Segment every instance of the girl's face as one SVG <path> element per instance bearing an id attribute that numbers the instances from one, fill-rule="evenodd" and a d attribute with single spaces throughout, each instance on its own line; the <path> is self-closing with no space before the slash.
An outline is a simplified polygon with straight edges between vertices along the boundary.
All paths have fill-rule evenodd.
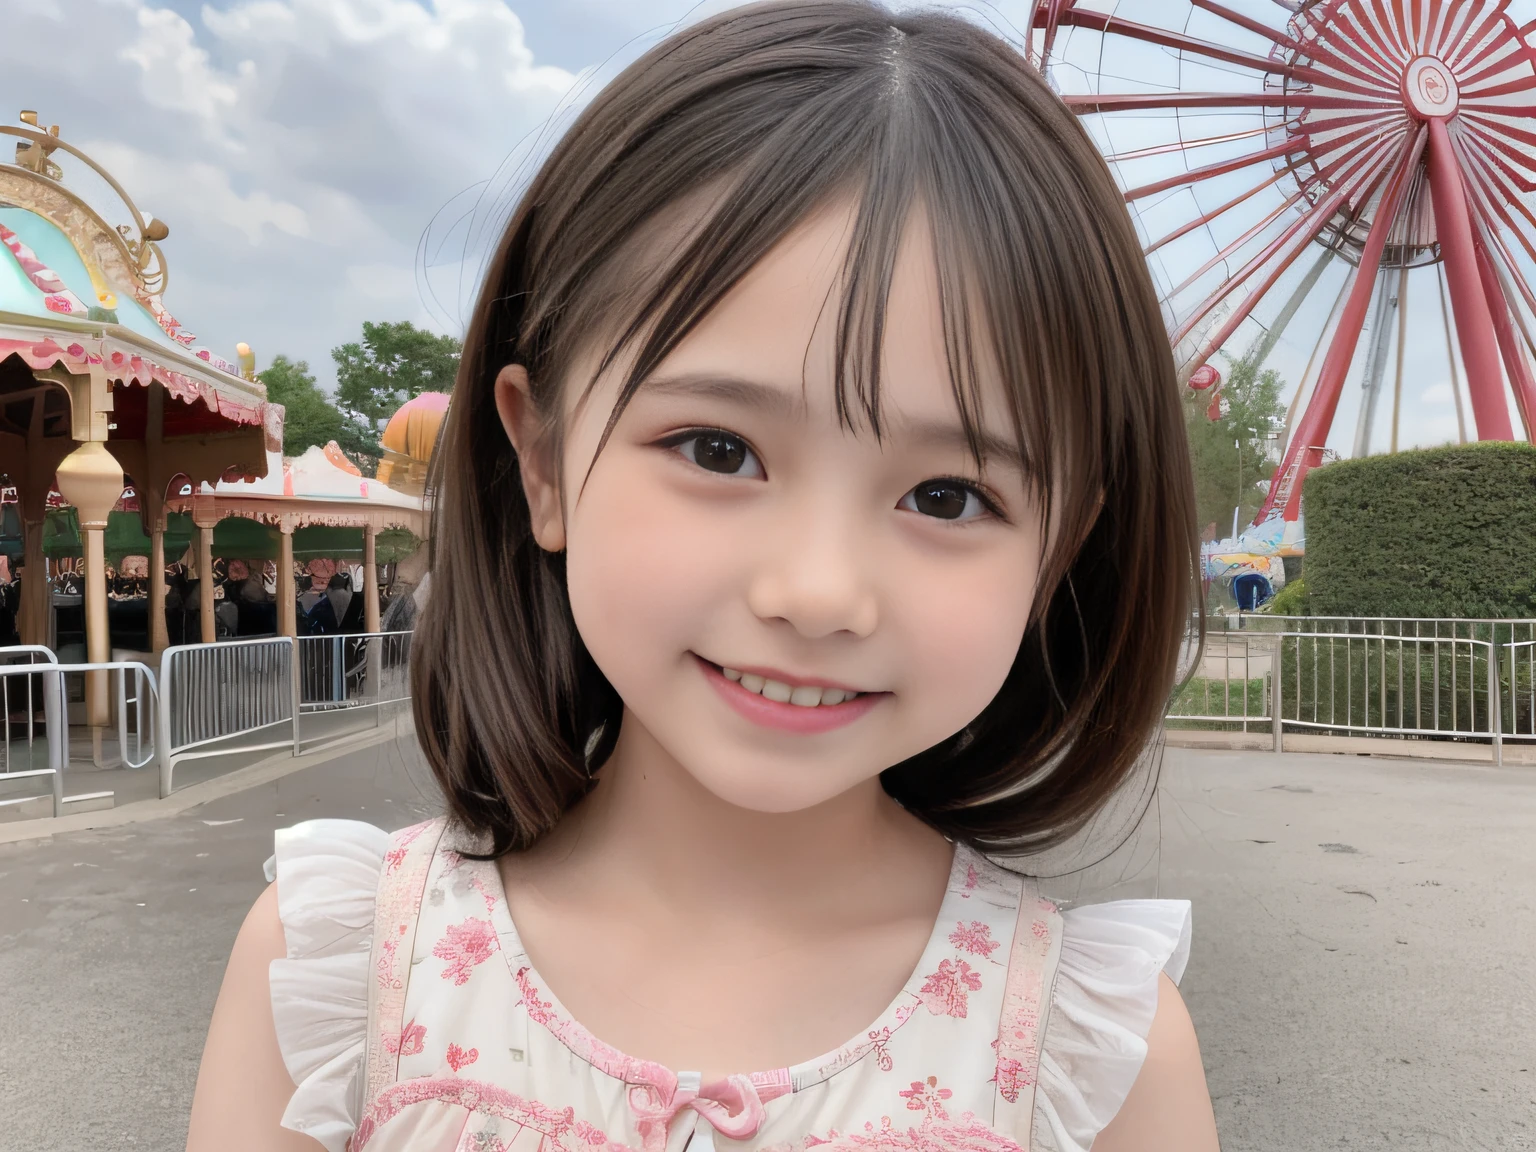
<path id="1" fill-rule="evenodd" d="M 1018 652 L 1034 597 L 1041 554 L 1041 509 L 1018 461 L 1002 381 L 985 379 L 980 427 L 990 439 L 985 472 L 978 470 L 967 447 L 950 385 L 929 236 L 919 215 L 910 229 L 893 277 L 881 388 L 884 439 L 838 426 L 833 391 L 835 311 L 850 213 L 820 213 L 787 237 L 686 338 L 637 392 L 587 476 L 622 378 L 619 370 L 603 377 L 583 404 L 571 387 L 558 493 L 524 454 L 524 474 L 540 545 L 565 550 L 573 616 L 589 651 L 627 706 L 617 756 L 649 740 L 723 801 L 762 812 L 795 812 L 831 798 L 961 731 L 998 692 Z M 512 368 L 497 384 L 502 411 L 516 428 L 521 370 Z"/>

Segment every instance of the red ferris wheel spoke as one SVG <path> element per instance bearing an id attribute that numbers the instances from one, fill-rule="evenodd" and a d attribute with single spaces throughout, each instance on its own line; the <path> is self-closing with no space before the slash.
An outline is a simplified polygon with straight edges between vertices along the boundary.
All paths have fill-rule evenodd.
<path id="1" fill-rule="evenodd" d="M 1263 92 L 1197 93 L 1169 92 L 1165 93 L 1102 94 L 1076 94 L 1063 96 L 1064 104 L 1080 113 L 1187 108 L 1237 108 L 1288 107 L 1355 110 L 1371 107 L 1386 112 L 1400 110 L 1401 104 L 1388 99 L 1370 100 L 1354 97 L 1339 97 L 1306 92 Z"/>
<path id="2" fill-rule="evenodd" d="M 1263 74 L 1280 74 L 1358 92 L 1363 95 L 1375 95 L 1377 89 L 1359 86 L 1319 72 L 1304 65 L 1288 66 L 1271 58 L 1213 43 L 1169 30 L 1122 19 L 1111 14 L 1069 8 L 1061 14 L 1061 23 L 1107 34 L 1113 34 L 1242 66 Z"/>
<path id="3" fill-rule="evenodd" d="M 1502 140 L 1477 134 L 1467 133 L 1462 137 L 1461 148 L 1468 157 L 1475 155 L 1482 157 L 1496 169 L 1503 179 L 1513 186 L 1515 192 L 1536 192 L 1536 181 L 1516 170 L 1505 157 L 1511 157 L 1517 161 L 1525 159 L 1521 153 Z"/>
<path id="4" fill-rule="evenodd" d="M 1180 140 L 1164 144 L 1145 147 L 1128 152 L 1108 155 L 1104 156 L 1105 162 L 1113 164 L 1177 152 L 1182 152 L 1204 146 L 1263 136 L 1270 131 L 1269 125 L 1258 128 L 1190 140 Z"/>
<path id="5" fill-rule="evenodd" d="M 1297 49 L 1302 46 L 1285 31 L 1274 29 L 1225 5 L 1212 0 L 1191 0 L 1192 6 L 1204 10 L 1220 17 L 1232 24 L 1266 38 L 1279 46 Z"/>
<path id="6" fill-rule="evenodd" d="M 1280 143 L 1258 152 L 1250 153 L 1231 159 L 1214 163 L 1128 190 L 1123 195 L 1127 203 L 1173 188 L 1199 182 L 1235 171 L 1306 148 L 1308 141 L 1306 136 L 1287 138 Z"/>
<path id="7" fill-rule="evenodd" d="M 1484 101 L 1493 97 L 1513 94 L 1536 89 L 1536 75 L 1529 75 L 1493 87 L 1475 90 L 1469 85 L 1462 86 L 1462 93 L 1470 99 L 1462 105 L 1477 110 L 1495 111 L 1507 106 L 1471 103 L 1471 100 Z"/>
<path id="8" fill-rule="evenodd" d="M 1379 6 L 1367 5 L 1360 12 L 1360 17 L 1372 30 L 1373 40 L 1389 59 L 1408 59 L 1414 54 L 1403 41 L 1401 26 L 1388 18 L 1389 14 Z"/>
<path id="9" fill-rule="evenodd" d="M 1500 3 L 1483 12 L 1480 20 L 1452 44 L 1453 50 L 1442 56 L 1448 66 L 1458 72 L 1471 67 L 1505 42 L 1494 34 L 1504 17 L 1507 3 Z M 1475 56 L 1468 57 L 1468 52 L 1478 52 Z"/>
<path id="10" fill-rule="evenodd" d="M 1143 252 L 1148 255 L 1167 244 L 1210 222 L 1290 174 L 1289 170 L 1281 168 L 1275 171 L 1273 175 L 1237 195 L 1218 207 L 1196 217 L 1151 243 Z M 1357 156 L 1363 148 L 1379 143 L 1379 140 L 1368 140 L 1363 144 L 1357 145 L 1332 161 L 1334 166 L 1341 168 Z M 1311 186 L 1315 178 L 1306 181 L 1307 186 Z"/>
<path id="11" fill-rule="evenodd" d="M 1310 37 L 1303 35 L 1299 43 L 1304 46 L 1300 49 L 1319 63 L 1353 76 L 1378 89 L 1389 90 L 1393 82 L 1389 72 L 1347 44 L 1335 45 L 1314 35 Z"/>
<path id="12" fill-rule="evenodd" d="M 1532 260 L 1536 262 L 1536 244 L 1509 212 L 1507 205 L 1511 205 L 1536 229 L 1536 214 L 1517 196 L 1500 196 L 1502 186 L 1498 183 L 1496 174 L 1486 166 L 1486 159 L 1481 153 L 1473 153 L 1464 171 L 1469 178 L 1474 194 L 1474 204 L 1480 215 L 1483 230 L 1503 254 L 1507 265 L 1513 269 L 1517 265 L 1500 235 L 1499 224 L 1503 225 L 1516 239 Z M 1525 278 L 1516 276 L 1520 291 L 1536 315 L 1536 297 Z"/>
<path id="13" fill-rule="evenodd" d="M 1235 276 L 1224 290 L 1213 297 L 1216 302 L 1228 295 L 1232 286 L 1245 281 L 1252 272 L 1263 266 L 1290 241 L 1295 241 L 1294 245 L 1272 264 L 1264 277 L 1247 292 L 1219 329 L 1209 335 L 1186 367 L 1197 367 L 1205 362 L 1232 337 L 1253 310 L 1290 266 L 1310 245 L 1338 211 L 1347 205 L 1350 188 L 1343 188 L 1314 210 L 1300 217 L 1297 222 Z M 1297 240 L 1298 225 L 1308 225 Z M 1209 312 L 1209 307 L 1204 305 L 1201 318 Z M 1373 179 L 1369 185 L 1372 189 L 1378 181 Z"/>
<path id="14" fill-rule="evenodd" d="M 1213 210 L 1203 213 L 1160 238 L 1144 249 L 1145 254 L 1149 254 L 1165 245 L 1210 222 L 1264 189 L 1271 186 L 1289 174 L 1286 169 L 1278 169 L 1274 174 Z"/>
<path id="15" fill-rule="evenodd" d="M 1305 196 L 1305 190 L 1298 190 L 1247 230 L 1219 251 L 1167 293 L 1167 298 L 1171 300 L 1195 283 L 1213 268 L 1229 259 L 1249 242 L 1259 235 L 1272 223 Z"/>
<path id="16" fill-rule="evenodd" d="M 1266 518 L 1281 490 L 1281 480 L 1292 471 L 1284 512 L 1286 520 L 1296 520 L 1299 511 L 1304 471 L 1321 463 L 1323 448 L 1360 335 L 1389 233 L 1392 229 L 1412 171 L 1417 167 L 1429 137 L 1427 128 L 1419 126 L 1393 170 L 1373 219 L 1351 290 L 1302 418 L 1277 470 L 1258 518 Z"/>
<path id="17" fill-rule="evenodd" d="M 1233 331 L 1288 263 L 1316 237 L 1355 192 L 1359 192 L 1363 203 L 1391 168 L 1380 159 L 1390 153 L 1390 141 L 1382 141 L 1373 153 L 1360 158 L 1351 171 L 1342 175 L 1334 192 L 1308 211 L 1303 213 L 1284 231 L 1233 275 L 1228 282 L 1201 302 L 1177 327 L 1171 337 L 1171 342 L 1176 345 L 1186 337 L 1212 309 L 1266 264 L 1287 245 L 1296 242 L 1296 246 L 1284 262 L 1259 289 L 1250 292 L 1229 321 Z"/>
<path id="18" fill-rule="evenodd" d="M 1536 133 L 1516 126 L 1489 120 L 1478 122 L 1468 120 L 1462 123 L 1468 137 L 1491 145 L 1496 144 L 1499 151 L 1524 164 L 1530 164 L 1530 154 L 1517 146 L 1522 143 L 1536 149 Z"/>
<path id="19" fill-rule="evenodd" d="M 1346 24 L 1354 30 L 1355 36 L 1338 36 L 1334 42 L 1341 48 L 1349 44 L 1375 63 L 1390 77 L 1393 63 L 1400 59 L 1401 54 L 1380 39 L 1371 21 L 1361 19 L 1358 11 L 1353 5 L 1336 9 L 1334 17 L 1342 25 Z"/>
<path id="20" fill-rule="evenodd" d="M 1503 55 L 1490 61 L 1478 70 L 1473 71 L 1474 62 L 1463 65 L 1463 71 L 1458 74 L 1458 87 L 1464 93 L 1471 91 L 1488 78 L 1497 74 L 1520 70 L 1521 66 L 1527 63 L 1527 55 L 1519 44 L 1500 39 L 1493 41 L 1492 47 L 1503 49 Z"/>

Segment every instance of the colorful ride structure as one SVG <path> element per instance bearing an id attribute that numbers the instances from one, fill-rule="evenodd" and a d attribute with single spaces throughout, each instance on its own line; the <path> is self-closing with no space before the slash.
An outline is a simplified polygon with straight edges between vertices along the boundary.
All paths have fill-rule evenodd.
<path id="1" fill-rule="evenodd" d="M 167 310 L 162 300 L 168 269 L 159 243 L 169 235 L 167 225 L 143 213 L 109 173 L 27 111 L 16 125 L 0 124 L 0 135 L 15 139 L 14 163 L 0 163 L 0 468 L 16 487 L 24 535 L 20 633 L 25 643 L 46 642 L 48 591 L 42 545 L 49 494 L 55 487 L 77 511 L 87 572 L 85 614 L 88 659 L 97 663 L 110 657 L 103 548 L 107 519 L 131 478 L 154 549 L 148 575 L 158 598 L 163 600 L 165 503 L 170 488 L 267 473 L 268 451 L 281 445 L 282 408 L 266 402 L 265 387 L 204 347 Z M 87 682 L 89 722 L 104 723 L 107 697 L 94 672 Z M 163 621 L 158 624 L 157 650 L 165 645 Z M 114 225 L 97 208 L 104 202 L 106 212 L 125 223 Z"/>
<path id="2" fill-rule="evenodd" d="M 1368 453 L 1388 365 L 1393 364 L 1389 450 L 1397 451 L 1405 370 L 1450 375 L 1461 439 L 1468 438 L 1464 389 L 1476 439 L 1514 439 L 1511 404 L 1528 440 L 1536 417 L 1536 376 L 1531 365 L 1536 305 L 1529 274 L 1536 259 L 1536 4 L 1518 23 L 1511 0 L 1041 0 L 1034 8 L 1031 48 L 1040 67 L 1101 145 L 1142 233 L 1185 380 L 1219 353 L 1264 364 L 1290 325 L 1316 334 L 1287 419 L 1281 457 L 1257 519 L 1299 520 L 1303 476 L 1320 463 L 1348 378 L 1362 387 L 1353 454 Z M 1409 287 L 1420 304 L 1409 324 Z"/>

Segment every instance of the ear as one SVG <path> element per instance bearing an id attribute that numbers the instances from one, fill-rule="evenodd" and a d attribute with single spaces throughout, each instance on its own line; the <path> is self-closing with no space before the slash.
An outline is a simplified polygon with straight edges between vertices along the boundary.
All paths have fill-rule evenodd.
<path id="1" fill-rule="evenodd" d="M 550 553 L 565 549 L 565 533 L 558 481 L 558 468 L 532 397 L 527 369 L 520 365 L 510 364 L 500 369 L 494 385 L 496 407 L 503 426 L 517 454 L 521 479 L 529 508 L 533 535 L 539 546 Z"/>

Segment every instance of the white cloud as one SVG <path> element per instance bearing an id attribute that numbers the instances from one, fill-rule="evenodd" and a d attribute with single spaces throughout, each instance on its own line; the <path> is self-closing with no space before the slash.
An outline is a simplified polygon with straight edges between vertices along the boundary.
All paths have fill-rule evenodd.
<path id="1" fill-rule="evenodd" d="M 141 7 L 136 10 L 138 36 L 119 52 L 120 59 L 138 66 L 143 74 L 139 89 L 145 101 L 155 108 L 167 111 L 188 113 L 211 122 L 237 102 L 238 86 L 218 74 L 210 65 L 208 53 L 196 45 L 192 26 L 177 13 L 164 9 Z"/>
<path id="2" fill-rule="evenodd" d="M 0 70 L 0 116 L 31 107 L 106 168 L 140 205 L 170 224 L 168 307 L 210 348 L 232 358 L 235 341 L 250 341 L 262 364 L 279 352 L 309 361 L 328 380 L 331 347 L 356 338 L 364 319 L 453 323 L 423 306 L 413 270 L 417 245 L 437 209 L 492 175 L 508 154 L 550 117 L 575 80 L 575 73 L 540 63 L 515 10 L 502 0 L 249 0 L 194 12 L 184 0 L 31 0 L 7 7 L 7 40 L 28 45 Z M 124 210 L 99 195 L 84 167 L 60 154 L 69 184 L 86 192 L 114 224 L 124 220 Z M 594 34 L 594 60 L 615 51 Z"/>
<path id="3" fill-rule="evenodd" d="M 1439 382 L 1423 390 L 1419 398 L 1422 403 L 1433 405 L 1452 405 L 1455 399 L 1450 382 Z"/>

